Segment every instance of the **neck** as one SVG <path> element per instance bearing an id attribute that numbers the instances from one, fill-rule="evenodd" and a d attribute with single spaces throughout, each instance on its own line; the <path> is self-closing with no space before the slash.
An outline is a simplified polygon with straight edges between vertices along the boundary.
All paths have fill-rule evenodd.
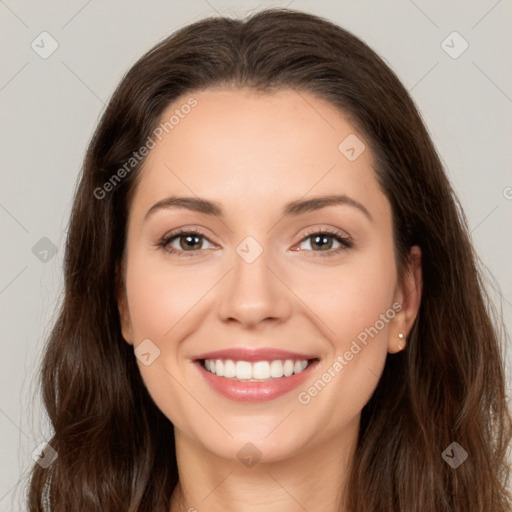
<path id="1" fill-rule="evenodd" d="M 294 512 L 306 510 L 321 510 L 325 512 L 344 512 L 344 494 L 342 490 L 346 483 L 358 436 L 359 418 L 341 432 L 317 445 L 311 444 L 310 448 L 303 448 L 288 459 L 267 463 L 258 463 L 251 467 L 246 467 L 237 460 L 229 460 L 215 456 L 178 430 L 175 430 L 176 450 L 180 479 L 172 497 L 171 512 L 200 512 L 204 510 L 222 510 L 226 512 Z"/>

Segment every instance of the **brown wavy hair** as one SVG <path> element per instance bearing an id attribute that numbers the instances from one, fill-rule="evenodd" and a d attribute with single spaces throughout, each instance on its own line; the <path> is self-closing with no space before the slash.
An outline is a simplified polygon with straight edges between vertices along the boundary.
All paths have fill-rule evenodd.
<path id="1" fill-rule="evenodd" d="M 243 20 L 220 17 L 208 18 L 180 29 L 145 54 L 127 73 L 113 95 L 89 144 L 76 193 L 68 231 L 65 259 L 65 291 L 60 313 L 47 343 L 41 372 L 42 394 L 54 433 L 49 442 L 59 456 L 46 470 L 35 463 L 28 493 L 29 511 L 40 511 L 44 484 L 50 481 L 52 512 L 79 510 L 91 512 L 168 512 L 172 493 L 178 480 L 172 424 L 155 405 L 143 384 L 131 346 L 122 339 L 116 296 L 123 279 L 116 271 L 124 250 L 127 214 L 142 161 L 100 200 L 95 193 L 143 146 L 169 104 L 180 96 L 215 86 L 248 87 L 267 93 L 283 88 L 312 93 L 339 109 L 366 138 L 375 157 L 377 179 L 391 206 L 398 268 L 402 268 L 412 244 L 422 247 L 423 288 L 421 306 L 404 351 L 387 359 L 382 377 L 368 404 L 362 410 L 360 433 L 351 475 L 344 489 L 349 512 L 505 512 L 511 509 L 507 452 L 511 437 L 511 419 L 506 400 L 502 326 L 485 291 L 481 265 L 472 247 L 466 219 L 446 176 L 431 139 L 408 92 L 385 62 L 366 44 L 346 30 L 320 17 L 287 9 L 272 9 L 259 12 Z M 441 454 L 455 440 L 470 456 L 456 470 L 446 463 Z"/>

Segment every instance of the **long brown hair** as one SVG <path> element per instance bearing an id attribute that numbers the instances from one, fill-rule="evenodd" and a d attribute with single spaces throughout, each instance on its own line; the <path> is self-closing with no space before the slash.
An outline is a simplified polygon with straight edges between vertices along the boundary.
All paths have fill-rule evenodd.
<path id="1" fill-rule="evenodd" d="M 480 266 L 470 242 L 466 220 L 415 105 L 398 78 L 375 52 L 351 33 L 322 18 L 293 10 L 275 9 L 258 12 L 244 21 L 216 16 L 182 28 L 149 51 L 130 69 L 111 98 L 88 148 L 71 215 L 65 255 L 65 293 L 59 316 L 48 341 L 42 366 L 42 396 L 55 433 L 48 443 L 58 452 L 58 458 L 46 469 L 34 464 L 28 497 L 30 512 L 40 511 L 44 484 L 50 480 L 52 511 L 70 510 L 168 512 L 172 493 L 178 479 L 172 424 L 155 405 L 144 386 L 131 347 L 122 339 L 116 297 L 122 276 L 115 272 L 124 250 L 127 212 L 143 159 L 114 183 L 113 177 L 147 141 L 168 105 L 180 96 L 214 86 L 249 87 L 268 93 L 280 88 L 307 91 L 339 108 L 366 138 L 376 159 L 376 177 L 392 208 L 398 269 L 403 268 L 410 247 L 416 243 L 422 250 L 423 293 L 420 310 L 404 352 L 389 357 L 377 389 L 362 411 L 360 435 L 350 478 L 345 488 L 349 512 L 504 512 L 509 510 L 507 451 L 511 437 L 511 418 L 506 405 L 504 363 L 499 331 L 484 286 Z M 441 454 L 455 441 L 469 454 L 467 460 L 454 470 Z"/>

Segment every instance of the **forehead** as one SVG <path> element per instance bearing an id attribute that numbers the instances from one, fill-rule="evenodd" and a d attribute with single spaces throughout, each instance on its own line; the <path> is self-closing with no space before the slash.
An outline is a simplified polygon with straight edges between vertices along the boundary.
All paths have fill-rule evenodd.
<path id="1" fill-rule="evenodd" d="M 177 193 L 211 198 L 243 208 L 248 207 L 265 209 L 268 202 L 283 202 L 303 196 L 338 192 L 362 198 L 371 194 L 375 215 L 386 214 L 386 201 L 377 184 L 372 153 L 364 138 L 337 108 L 309 93 L 283 89 L 272 93 L 262 93 L 249 89 L 223 89 L 205 90 L 180 97 L 169 106 L 161 117 L 159 137 L 144 163 L 134 200 L 147 206 L 165 196 Z M 192 108 L 181 108 L 191 103 L 192 97 L 196 105 Z"/>

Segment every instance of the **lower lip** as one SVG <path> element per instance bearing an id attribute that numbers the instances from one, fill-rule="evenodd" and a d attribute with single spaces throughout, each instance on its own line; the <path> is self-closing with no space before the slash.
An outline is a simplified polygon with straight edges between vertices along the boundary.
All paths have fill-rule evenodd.
<path id="1" fill-rule="evenodd" d="M 232 380 L 224 377 L 220 377 L 206 370 L 200 361 L 196 362 L 203 377 L 210 386 L 217 392 L 227 398 L 238 401 L 247 402 L 259 402 L 268 401 L 279 397 L 291 391 L 296 388 L 307 379 L 311 372 L 319 361 L 315 360 L 309 363 L 307 368 L 300 373 L 287 377 L 283 377 L 261 382 L 248 382 Z"/>

